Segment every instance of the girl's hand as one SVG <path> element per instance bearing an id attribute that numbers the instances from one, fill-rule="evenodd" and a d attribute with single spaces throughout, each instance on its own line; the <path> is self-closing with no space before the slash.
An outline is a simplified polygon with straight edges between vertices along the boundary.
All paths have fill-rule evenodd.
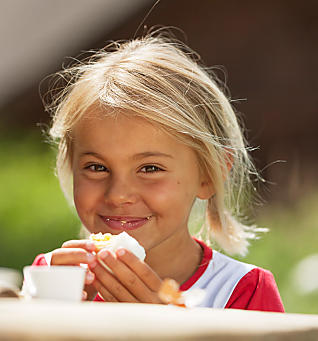
<path id="1" fill-rule="evenodd" d="M 94 273 L 90 271 L 90 267 L 94 267 L 97 263 L 96 256 L 91 252 L 95 251 L 95 246 L 93 242 L 86 240 L 71 240 L 64 243 L 60 249 L 57 249 L 52 252 L 51 265 L 74 265 L 87 264 L 88 266 L 85 281 L 85 287 L 83 293 L 83 300 L 91 300 L 95 297 L 97 293 L 96 289 L 92 285 L 95 277 Z"/>
<path id="2" fill-rule="evenodd" d="M 108 302 L 123 302 L 156 303 L 162 303 L 158 295 L 158 291 L 162 281 L 158 276 L 149 266 L 139 259 L 132 253 L 125 249 L 121 249 L 117 250 L 115 255 L 103 248 L 97 255 L 98 262 L 96 266 L 91 268 L 95 275 L 95 279 L 93 284 L 104 300 Z"/>

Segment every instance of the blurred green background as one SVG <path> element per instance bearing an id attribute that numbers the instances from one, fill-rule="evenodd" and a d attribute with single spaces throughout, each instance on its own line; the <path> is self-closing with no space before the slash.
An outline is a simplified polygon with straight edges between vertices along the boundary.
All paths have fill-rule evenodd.
<path id="1" fill-rule="evenodd" d="M 22 270 L 23 266 L 31 263 L 36 255 L 59 247 L 63 241 L 78 237 L 80 223 L 74 211 L 65 200 L 54 175 L 54 150 L 45 140 L 38 123 L 48 126 L 49 116 L 44 112 L 39 93 L 39 83 L 44 95 L 47 82 L 40 83 L 46 76 L 59 70 L 73 58 L 82 59 L 81 52 L 104 47 L 109 40 L 126 39 L 141 35 L 154 25 L 173 26 L 181 30 L 173 30 L 177 37 L 199 53 L 207 66 L 222 66 L 217 73 L 230 89 L 235 106 L 242 114 L 248 140 L 253 147 L 261 147 L 251 155 L 267 182 L 261 189 L 265 205 L 259 206 L 255 214 L 256 225 L 271 229 L 262 238 L 252 243 L 249 255 L 243 260 L 268 269 L 274 273 L 287 312 L 302 313 L 318 313 L 318 261 L 308 257 L 318 254 L 318 181 L 317 135 L 318 117 L 317 76 L 318 44 L 317 1 L 277 0 L 262 1 L 238 0 L 162 0 L 148 13 L 156 0 L 81 0 L 31 1 L 3 0 L 0 4 L 0 25 L 5 33 L 0 36 L 1 55 L 0 66 L 0 265 Z"/>

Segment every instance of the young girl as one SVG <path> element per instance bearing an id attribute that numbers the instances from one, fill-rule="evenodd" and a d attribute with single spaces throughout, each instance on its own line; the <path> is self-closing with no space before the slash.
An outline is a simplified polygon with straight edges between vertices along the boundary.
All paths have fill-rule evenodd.
<path id="1" fill-rule="evenodd" d="M 90 233 L 118 233 L 125 231 L 146 249 L 145 263 L 126 250 L 121 248 L 114 254 L 104 249 L 95 254 L 95 245 L 88 240 L 66 241 L 60 249 L 36 258 L 34 265 L 71 265 L 83 263 L 88 265 L 84 296 L 88 301 L 162 303 L 157 293 L 163 279 L 172 278 L 180 284 L 180 290 L 204 289 L 206 294 L 201 306 L 205 307 L 262 310 L 283 312 L 283 306 L 273 277 L 270 272 L 249 264 L 242 263 L 213 250 L 202 241 L 191 237 L 188 228 L 188 219 L 194 203 L 197 199 L 206 200 L 206 223 L 211 239 L 215 241 L 228 253 L 245 254 L 249 240 L 255 237 L 256 228 L 245 226 L 237 220 L 240 215 L 240 200 L 244 201 L 243 190 L 251 184 L 250 175 L 255 174 L 237 118 L 228 100 L 211 74 L 193 58 L 193 53 L 186 47 L 160 33 L 123 43 L 115 43 L 97 53 L 87 62 L 63 71 L 60 76 L 69 82 L 48 106 L 53 115 L 51 135 L 58 143 L 57 172 L 64 193 L 74 203 L 81 222 Z M 111 271 L 102 266 L 103 261 Z"/>

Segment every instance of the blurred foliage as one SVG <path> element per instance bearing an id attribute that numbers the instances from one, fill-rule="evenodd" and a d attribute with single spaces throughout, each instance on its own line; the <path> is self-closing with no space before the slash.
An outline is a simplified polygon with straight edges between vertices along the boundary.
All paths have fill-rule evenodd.
<path id="1" fill-rule="evenodd" d="M 60 246 L 63 241 L 70 239 L 77 238 L 79 227 L 79 221 L 68 205 L 59 187 L 58 181 L 54 174 L 54 152 L 52 147 L 43 141 L 42 135 L 38 132 L 25 135 L 16 133 L 14 137 L 7 139 L 1 133 L 0 144 L 0 158 L 2 162 L 0 172 L 0 266 L 12 267 L 21 270 L 23 266 L 31 263 L 37 254 L 49 251 Z"/>
<path id="2" fill-rule="evenodd" d="M 4 131 L 0 136 L 0 158 L 2 162 L 0 173 L 0 266 L 14 268 L 22 270 L 23 266 L 30 264 L 38 253 L 49 251 L 60 246 L 63 241 L 78 237 L 80 223 L 73 209 L 69 207 L 59 187 L 58 181 L 54 175 L 54 152 L 52 147 L 45 142 L 39 131 L 27 134 L 17 133 L 6 137 Z M 291 274 L 295 265 L 306 256 L 317 252 L 317 229 L 318 213 L 316 209 L 318 202 L 318 195 L 313 195 L 296 202 L 294 207 L 275 207 L 264 209 L 257 219 L 257 224 L 261 227 L 269 227 L 271 231 L 258 240 L 252 243 L 249 254 L 243 261 L 252 263 L 270 270 L 274 274 L 287 312 L 302 313 L 318 313 L 318 291 L 305 295 L 299 293 L 293 284 Z"/>
<path id="3" fill-rule="evenodd" d="M 278 286 L 287 312 L 310 313 L 318 314 L 318 286 L 315 292 L 306 295 L 301 293 L 299 289 L 295 286 L 292 275 L 296 265 L 303 259 L 308 256 L 318 253 L 317 245 L 318 199 L 318 190 L 311 192 L 307 197 L 301 198 L 297 198 L 292 206 L 276 205 L 273 207 L 268 208 L 258 215 L 257 224 L 261 227 L 267 227 L 271 230 L 260 238 L 252 243 L 249 254 L 244 260 L 270 270 L 274 275 Z M 317 272 L 317 268 L 311 271 Z"/>

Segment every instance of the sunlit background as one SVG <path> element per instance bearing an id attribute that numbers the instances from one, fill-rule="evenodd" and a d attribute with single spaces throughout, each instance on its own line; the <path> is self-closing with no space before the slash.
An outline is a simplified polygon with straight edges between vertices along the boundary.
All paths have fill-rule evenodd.
<path id="1" fill-rule="evenodd" d="M 161 0 L 149 14 L 155 0 L 27 0 L 0 0 L 1 59 L 0 65 L 0 266 L 21 270 L 25 265 L 30 264 L 38 253 L 49 251 L 60 246 L 63 241 L 78 236 L 79 222 L 72 208 L 67 205 L 54 174 L 54 149 L 46 142 L 42 132 L 49 123 L 49 116 L 44 112 L 39 94 L 39 84 L 44 77 L 59 70 L 65 64 L 85 51 L 102 47 L 110 40 L 127 39 L 140 35 L 153 25 L 175 26 L 185 33 L 175 31 L 176 35 L 199 53 L 208 66 L 222 66 L 218 74 L 228 85 L 236 110 L 242 114 L 246 127 L 246 135 L 251 145 L 258 148 L 252 155 L 262 176 L 268 181 L 259 187 L 263 202 L 257 204 L 253 218 L 260 227 L 270 227 L 270 232 L 252 244 L 249 255 L 244 260 L 271 270 L 275 275 L 287 312 L 318 313 L 318 189 L 316 176 L 318 168 L 317 150 L 318 102 L 317 90 L 318 30 L 318 3 L 314 1 L 299 1 L 173 0 Z"/>

